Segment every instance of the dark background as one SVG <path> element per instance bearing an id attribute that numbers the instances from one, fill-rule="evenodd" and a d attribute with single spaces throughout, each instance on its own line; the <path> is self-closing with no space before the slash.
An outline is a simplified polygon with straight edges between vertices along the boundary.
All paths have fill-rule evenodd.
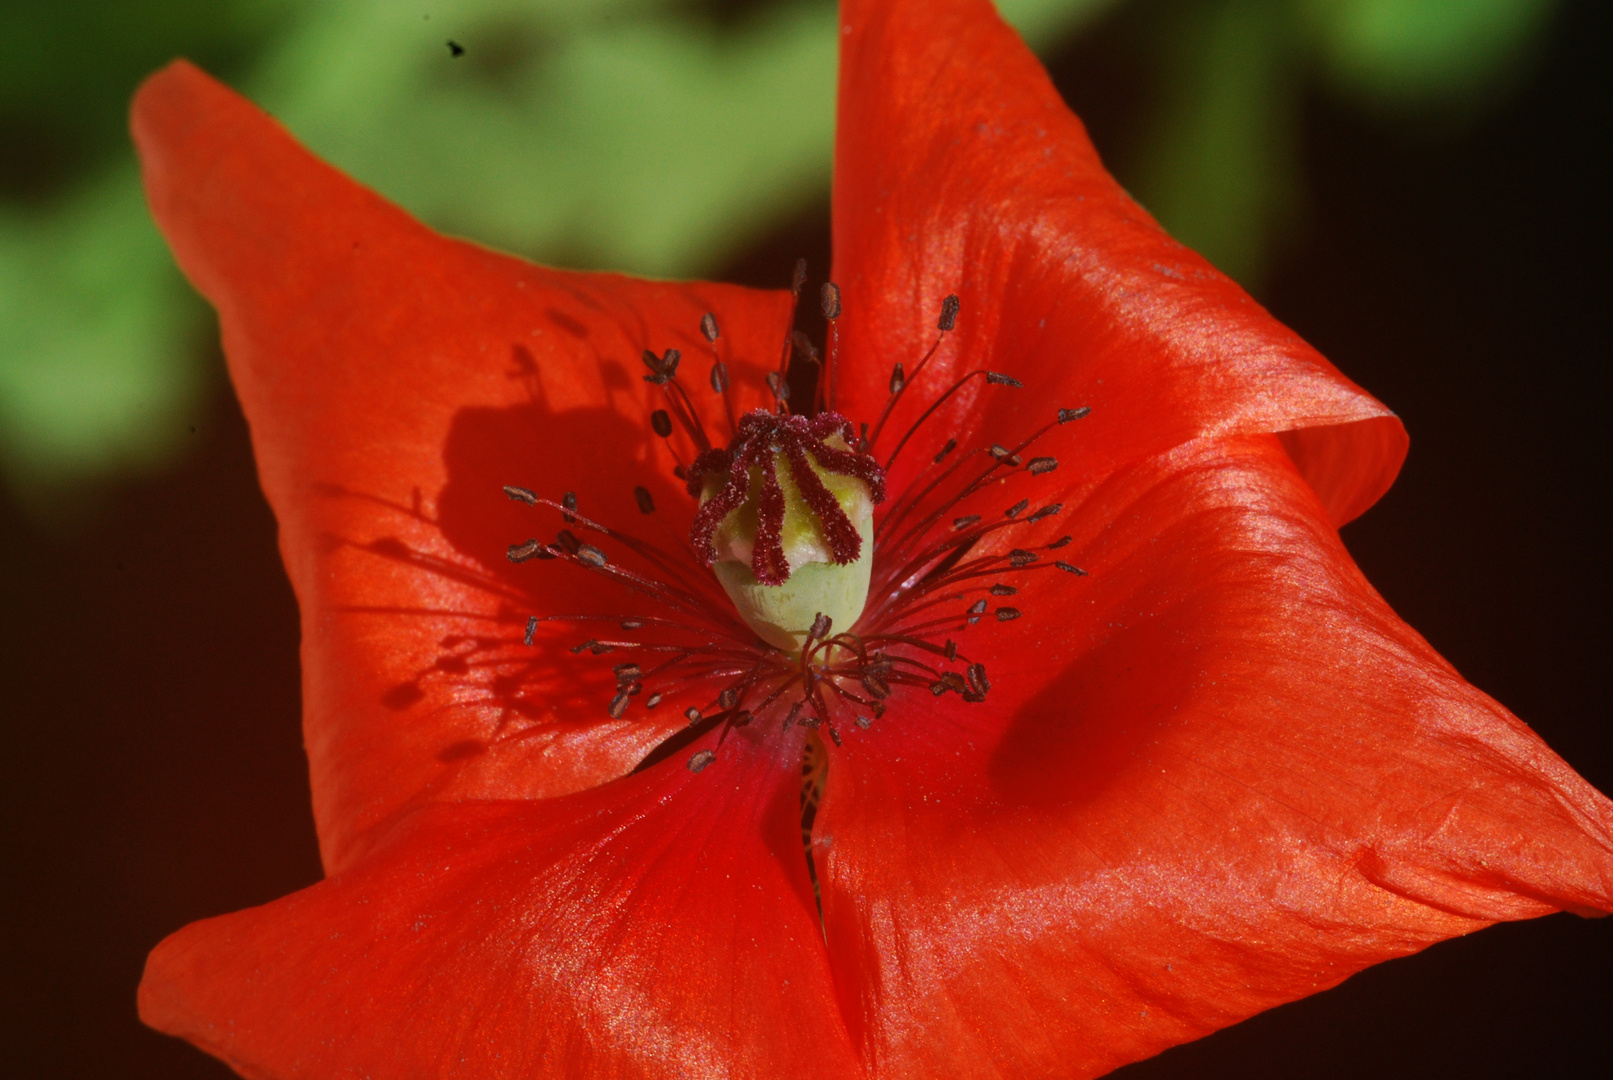
<path id="1" fill-rule="evenodd" d="M 1601 791 L 1613 791 L 1613 740 L 1607 703 L 1609 578 L 1601 508 L 1607 500 L 1609 106 L 1604 57 L 1610 40 L 1608 3 L 1569 4 L 1526 86 L 1474 124 L 1366 119 L 1314 91 L 1305 104 L 1303 163 L 1310 200 L 1262 298 L 1349 375 L 1399 412 L 1412 435 L 1412 453 L 1394 490 L 1343 535 L 1371 581 L 1469 679 L 1507 704 Z M 194 450 L 169 474 L 94 494 L 93 530 L 69 539 L 36 531 L 12 503 L 0 503 L 0 663 L 4 668 L 4 976 L 0 1006 L 0 1073 L 12 1077 L 226 1078 L 222 1064 L 138 1025 L 133 997 L 146 950 L 192 919 L 268 901 L 320 877 L 300 743 L 296 615 L 237 405 L 222 386 L 207 410 L 193 417 Z M 1364 972 L 1337 988 L 1121 1071 L 1123 1077 L 1605 1077 L 1613 1042 L 1613 923 L 1562 916 L 1494 928 Z M 1127 46 L 1131 15 L 1111 21 L 1050 62 L 1056 79 L 1124 180 L 1126 127 L 1150 94 L 1147 66 Z M 828 265 L 827 205 L 737 261 L 726 278 L 777 286 L 798 254 Z"/>

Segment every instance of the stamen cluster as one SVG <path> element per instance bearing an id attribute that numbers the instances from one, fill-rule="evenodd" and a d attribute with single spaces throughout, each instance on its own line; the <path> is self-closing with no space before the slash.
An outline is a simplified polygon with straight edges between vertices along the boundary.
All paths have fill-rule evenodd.
<path id="1" fill-rule="evenodd" d="M 834 410 L 836 326 L 842 308 L 838 288 L 824 286 L 823 307 L 831 326 L 826 356 L 787 337 L 779 368 L 767 374 L 778 411 L 757 410 L 736 418 L 715 315 L 707 313 L 699 327 L 713 349 L 710 388 L 722 397 L 731 435 L 727 446 L 714 446 L 678 376 L 678 351 L 644 354 L 647 381 L 663 389 L 667 407 L 651 413 L 651 428 L 670 443 L 676 421 L 694 445 L 693 463 L 674 470 L 692 496 L 706 498 L 695 514 L 687 548 L 669 550 L 587 517 L 570 491 L 558 502 L 521 487 L 504 488 L 512 499 L 558 511 L 565 523 L 631 550 L 649 569 L 631 569 L 564 528 L 552 544 L 534 539 L 509 547 L 510 560 L 556 559 L 605 577 L 656 604 L 656 613 L 533 615 L 523 640 L 530 646 L 542 622 L 614 624 L 622 634 L 580 642 L 572 653 L 628 652 L 633 658 L 615 665 L 616 691 L 605 711 L 620 720 L 636 698 L 651 709 L 669 696 L 699 694 L 705 702 L 685 708 L 688 730 L 664 742 L 648 764 L 721 723 L 724 732 L 762 717 L 825 731 L 838 746 L 846 720 L 863 729 L 883 715 L 900 686 L 982 702 L 992 687 L 984 664 L 969 657 L 954 638 L 987 619 L 1003 624 L 1024 616 L 1024 608 L 998 602 L 1021 592 L 1023 575 L 1049 569 L 1084 576 L 1082 568 L 1049 555 L 1071 544 L 1071 536 L 1010 547 L 992 542 L 1004 531 L 1030 528 L 1062 512 L 1058 502 L 1037 507 L 1023 490 L 997 517 L 983 514 L 979 502 L 994 490 L 1034 482 L 1059 467 L 1055 456 L 1027 453 L 1049 430 L 1086 417 L 1087 408 L 1062 408 L 1044 425 L 1014 443 L 964 447 L 949 437 L 893 500 L 873 528 L 873 571 L 865 606 L 851 626 L 838 627 L 820 611 L 796 652 L 768 645 L 736 612 L 709 569 L 719 558 L 715 534 L 726 517 L 751 500 L 759 519 L 750 568 L 760 583 L 777 586 L 791 575 L 781 539 L 787 502 L 777 470 L 781 461 L 818 522 L 833 560 L 843 565 L 864 557 L 862 536 L 814 469 L 859 479 L 875 503 L 885 501 L 886 474 L 939 408 L 974 379 L 1013 390 L 1022 384 L 1010 375 L 983 369 L 968 371 L 935 396 L 880 464 L 874 452 L 899 401 L 920 378 L 959 314 L 957 297 L 947 297 L 937 328 L 941 333 L 909 373 L 897 362 L 890 379 L 889 396 L 874 425 L 854 425 Z M 792 351 L 820 368 L 814 415 L 791 413 L 786 373 Z M 649 492 L 640 487 L 633 494 L 644 516 L 657 512 Z M 716 760 L 713 750 L 701 750 L 687 764 L 698 772 Z M 805 271 L 798 266 L 794 287 L 799 294 Z"/>

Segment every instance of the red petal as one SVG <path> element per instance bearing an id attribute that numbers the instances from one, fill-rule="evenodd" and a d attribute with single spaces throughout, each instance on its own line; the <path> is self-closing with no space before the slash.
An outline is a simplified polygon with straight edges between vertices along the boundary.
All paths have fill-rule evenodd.
<path id="1" fill-rule="evenodd" d="M 161 943 L 149 960 L 139 1002 L 145 1022 L 191 1040 L 254 1078 L 474 1078 L 753 1076 L 847 1077 L 859 1074 L 836 1004 L 799 834 L 800 738 L 761 743 L 736 730 L 711 765 L 697 775 L 686 769 L 683 756 L 605 787 L 548 802 L 475 803 L 423 808 L 397 827 L 375 852 L 349 871 L 270 905 L 194 924 Z"/>
<path id="2" fill-rule="evenodd" d="M 1094 1075 L 1332 985 L 1365 966 L 1489 924 L 1558 910 L 1613 910 L 1613 808 L 1504 709 L 1465 682 L 1383 603 L 1351 563 L 1324 511 L 1272 437 L 1199 441 L 1121 470 L 1083 497 L 1060 525 L 1075 539 L 1058 554 L 1092 575 L 1014 576 L 1025 618 L 977 627 L 959 645 L 987 662 L 993 690 L 985 704 L 893 702 L 889 714 L 835 752 L 817 828 L 828 939 L 851 1028 L 878 1077 Z"/>
<path id="3" fill-rule="evenodd" d="M 913 364 L 935 340 L 943 297 L 959 294 L 963 312 L 915 392 L 908 392 L 880 446 L 888 451 L 922 407 L 963 372 L 984 367 L 1022 378 L 1027 389 L 967 393 L 933 422 L 936 445 L 949 435 L 1011 438 L 1027 429 L 1026 407 L 1050 418 L 1054 407 L 1091 406 L 1090 451 L 1077 466 L 1092 476 L 1198 436 L 1279 431 L 1337 525 L 1361 513 L 1388 488 L 1405 454 L 1406 435 L 1397 420 L 1199 256 L 1169 238 L 1105 172 L 1079 121 L 1067 109 L 1034 57 L 985 0 L 845 0 L 834 196 L 835 276 L 844 298 L 840 411 L 871 420 L 883 406 L 892 363 Z M 936 450 L 918 446 L 909 466 Z"/>
<path id="4" fill-rule="evenodd" d="M 264 113 L 182 61 L 151 78 L 135 100 L 133 126 L 153 210 L 184 270 L 219 311 L 231 372 L 250 422 L 264 489 L 281 525 L 281 546 L 303 615 L 306 736 L 322 850 L 329 870 L 345 866 L 385 825 L 424 800 L 543 796 L 584 788 L 628 771 L 680 716 L 670 702 L 656 716 L 609 723 L 610 675 L 579 688 L 575 661 L 559 647 L 519 645 L 528 613 L 642 612 L 646 602 L 600 587 L 599 578 L 555 562 L 509 565 L 504 549 L 531 536 L 553 539 L 559 516 L 508 501 L 500 486 L 523 485 L 551 498 L 577 491 L 584 514 L 642 531 L 632 485 L 648 485 L 675 535 L 686 529 L 691 508 L 670 478 L 671 456 L 647 423 L 662 394 L 642 380 L 641 350 L 677 347 L 708 425 L 721 414 L 718 400 L 703 384 L 710 353 L 697 328 L 705 311 L 716 312 L 736 386 L 760 387 L 788 322 L 788 296 L 706 284 L 679 285 L 547 270 L 431 233 L 397 209 L 311 157 Z M 543 638 L 567 646 L 590 635 L 544 627 Z"/>

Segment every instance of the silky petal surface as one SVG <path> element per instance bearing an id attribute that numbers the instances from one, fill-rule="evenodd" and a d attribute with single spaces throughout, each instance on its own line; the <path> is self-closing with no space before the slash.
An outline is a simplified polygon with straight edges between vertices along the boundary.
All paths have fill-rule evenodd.
<path id="1" fill-rule="evenodd" d="M 1167 236 L 1104 170 L 1079 120 L 1066 108 L 1038 61 L 986 0 L 845 0 L 834 187 L 834 275 L 843 293 L 838 404 L 849 415 L 872 421 L 883 406 L 893 363 L 911 370 L 935 340 L 944 296 L 959 295 L 963 311 L 930 364 L 923 393 L 907 393 L 876 449 L 885 453 L 940 389 L 973 369 L 997 370 L 1023 380 L 1040 414 L 1058 407 L 1092 407 L 1090 452 L 1078 466 L 1094 475 L 1196 437 L 1277 431 L 1338 525 L 1360 514 L 1388 489 L 1405 455 L 1406 436 L 1398 420 L 1199 256 Z M 1026 427 L 1026 397 L 975 381 L 941 415 L 934 429 L 961 436 Z"/>
<path id="2" fill-rule="evenodd" d="M 554 511 L 510 502 L 501 485 L 523 485 L 552 500 L 576 491 L 582 512 L 678 551 L 693 505 L 672 479 L 673 453 L 648 425 L 663 392 L 643 380 L 642 351 L 678 348 L 697 409 L 717 431 L 722 402 L 705 384 L 713 353 L 698 330 L 703 313 L 714 311 L 741 408 L 752 407 L 789 324 L 789 296 L 710 284 L 672 284 L 548 270 L 434 233 L 306 153 L 266 113 L 180 61 L 151 78 L 135 100 L 133 126 L 152 209 L 184 271 L 218 309 L 230 370 L 250 425 L 263 487 L 279 521 L 281 547 L 302 615 L 305 728 L 322 853 L 328 870 L 341 869 L 410 808 L 435 799 L 542 797 L 585 788 L 627 772 L 681 719 L 682 702 L 613 722 L 604 709 L 614 692 L 608 672 L 565 651 L 589 633 L 545 624 L 533 649 L 520 644 L 528 614 L 644 613 L 647 601 L 555 561 L 509 564 L 505 549 L 532 536 L 552 541 L 562 521 Z M 643 519 L 632 496 L 635 483 L 650 489 L 664 522 Z"/>
<path id="3" fill-rule="evenodd" d="M 691 773 L 683 755 L 603 787 L 549 801 L 437 804 L 412 813 L 357 867 L 269 905 L 192 924 L 154 950 L 140 991 L 141 1014 L 146 1023 L 194 1041 L 254 1080 L 638 1078 L 725 1077 L 833 1078 L 861 1075 L 838 1012 L 799 833 L 800 736 L 763 742 L 736 730 L 703 772 Z"/>
<path id="4" fill-rule="evenodd" d="M 1044 528 L 1073 538 L 1057 555 L 1090 573 L 1005 572 L 1025 617 L 1003 624 L 988 618 L 958 639 L 961 651 L 988 663 L 992 688 L 985 703 L 908 695 L 834 751 L 814 837 L 831 955 L 852 1032 L 876 1078 L 1093 1076 L 1334 984 L 1366 966 L 1505 919 L 1613 909 L 1613 808 L 1506 710 L 1467 683 L 1385 605 L 1349 560 L 1324 508 L 1271 435 L 1194 441 L 1061 494 L 1069 510 Z"/>

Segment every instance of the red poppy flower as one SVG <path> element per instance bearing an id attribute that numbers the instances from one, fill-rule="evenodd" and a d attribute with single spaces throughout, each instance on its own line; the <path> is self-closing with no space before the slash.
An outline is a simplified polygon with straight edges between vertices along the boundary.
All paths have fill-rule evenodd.
<path id="1" fill-rule="evenodd" d="M 185 927 L 154 950 L 140 991 L 141 1016 L 257 1077 L 868 1076 L 1091 1076 L 1338 982 L 1365 966 L 1504 919 L 1613 908 L 1613 809 L 1504 709 L 1467 684 L 1382 602 L 1351 563 L 1335 530 L 1386 490 L 1406 448 L 1400 423 L 1198 257 L 1168 239 L 1110 178 L 1032 57 L 982 1 L 849 2 L 845 6 L 834 206 L 838 411 L 874 422 L 891 399 L 892 367 L 934 353 L 891 412 L 893 434 L 942 401 L 889 471 L 884 517 L 937 518 L 913 543 L 948 534 L 956 505 L 976 577 L 940 546 L 949 649 L 912 633 L 937 689 L 897 663 L 872 723 L 830 699 L 823 744 L 785 692 L 744 725 L 685 727 L 728 670 L 696 658 L 662 695 L 635 663 L 613 673 L 608 639 L 530 617 L 595 612 L 626 620 L 628 640 L 665 610 L 626 576 L 653 568 L 612 530 L 593 545 L 523 542 L 540 531 L 667 519 L 673 548 L 696 510 L 672 472 L 696 448 L 647 419 L 676 394 L 714 432 L 726 428 L 722 396 L 665 382 L 666 349 L 709 358 L 701 317 L 714 312 L 735 410 L 763 404 L 791 307 L 790 294 L 555 272 L 439 236 L 310 157 L 264 114 L 182 62 L 152 78 L 133 118 L 153 210 L 188 275 L 215 304 L 304 621 L 305 731 L 326 880 L 279 902 Z M 993 482 L 966 495 L 928 488 L 946 437 Z M 888 528 L 875 547 L 876 610 L 915 594 Z M 811 744 L 829 761 L 807 861 L 802 848 L 802 763 Z M 963 310 L 937 346 L 936 319 L 950 293 Z M 547 518 L 525 493 L 578 495 Z M 1002 514 L 1011 492 L 1059 512 Z M 1022 440 L 1041 428 L 1036 462 L 1020 461 Z"/>

